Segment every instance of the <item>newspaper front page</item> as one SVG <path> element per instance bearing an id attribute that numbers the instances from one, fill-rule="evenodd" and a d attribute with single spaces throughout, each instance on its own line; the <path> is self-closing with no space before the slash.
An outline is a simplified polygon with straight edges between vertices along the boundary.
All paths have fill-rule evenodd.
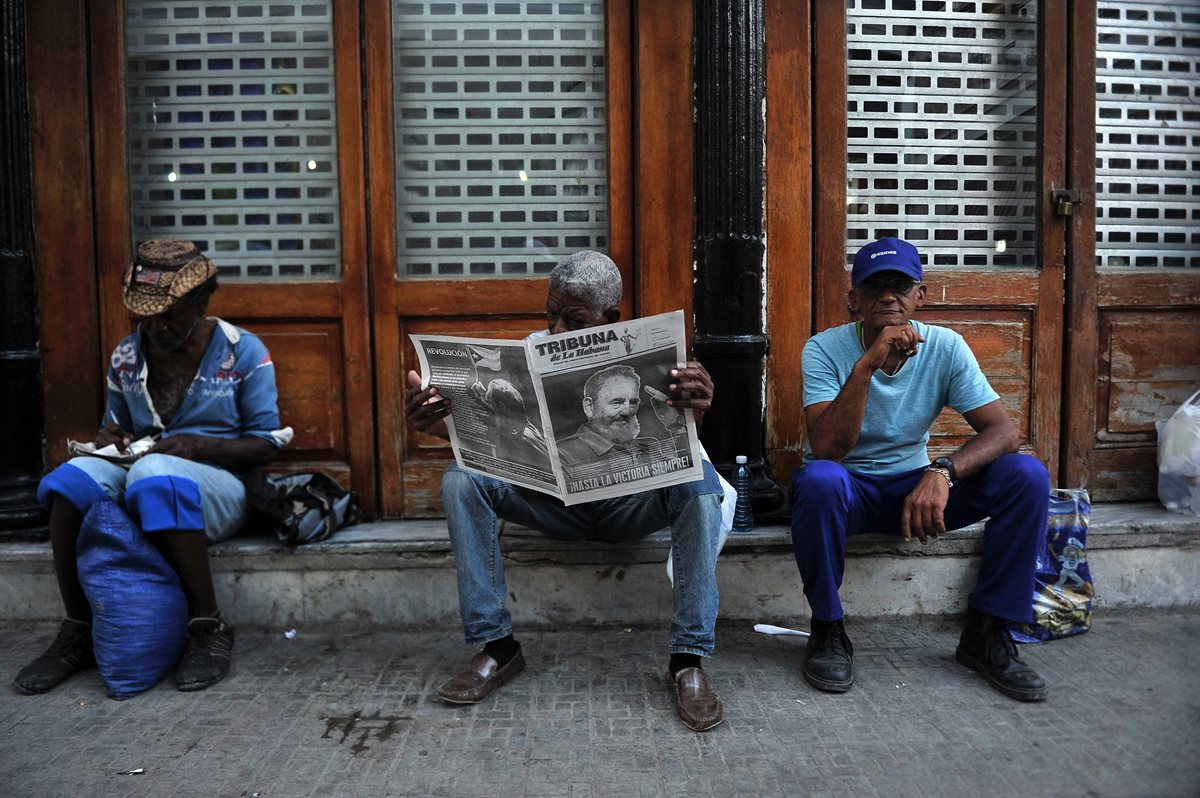
<path id="1" fill-rule="evenodd" d="M 410 334 L 417 353 L 425 386 L 432 385 L 453 404 L 447 423 L 458 466 L 558 497 L 567 505 L 615 497 L 703 478 L 698 438 L 692 410 L 668 407 L 670 371 L 687 363 L 682 310 L 556 335 L 537 335 L 518 341 Z"/>

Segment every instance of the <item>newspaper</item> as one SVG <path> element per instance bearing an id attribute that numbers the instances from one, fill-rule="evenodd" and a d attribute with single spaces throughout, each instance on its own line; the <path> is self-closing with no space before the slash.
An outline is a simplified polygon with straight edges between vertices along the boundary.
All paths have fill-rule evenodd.
<path id="1" fill-rule="evenodd" d="M 68 453 L 77 456 L 94 456 L 121 465 L 128 465 L 133 463 L 152 448 L 157 441 L 157 436 L 147 436 L 129 444 L 127 449 L 123 450 L 119 449 L 116 444 L 110 444 L 101 448 L 97 448 L 94 443 L 76 441 L 68 438 Z"/>
<path id="2" fill-rule="evenodd" d="M 670 370 L 686 364 L 683 311 L 674 312 L 554 335 L 536 334 L 520 341 L 411 334 L 425 387 L 432 385 L 453 404 L 446 423 L 456 460 L 460 467 L 561 498 L 568 505 L 620 496 L 703 478 L 699 442 L 692 410 L 668 407 Z"/>

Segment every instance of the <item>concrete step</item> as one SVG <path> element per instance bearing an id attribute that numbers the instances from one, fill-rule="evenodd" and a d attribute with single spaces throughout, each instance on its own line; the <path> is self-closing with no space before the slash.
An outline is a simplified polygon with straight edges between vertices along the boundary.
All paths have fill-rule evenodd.
<path id="1" fill-rule="evenodd" d="M 287 548 L 264 536 L 242 535 L 210 549 L 222 609 L 240 623 L 265 626 L 418 627 L 459 623 L 453 560 L 444 520 L 376 522 L 349 528 L 318 544 Z M 598 623 L 659 624 L 670 614 L 670 589 L 664 564 L 671 544 L 668 530 L 631 543 L 570 542 L 548 538 L 528 529 L 509 525 L 502 536 L 510 605 L 516 624 L 560 628 Z M 1088 557 L 1101 607 L 1183 607 L 1200 605 L 1200 518 L 1167 512 L 1158 503 L 1094 505 L 1089 526 Z M 983 528 L 980 523 L 924 546 L 874 534 L 850 540 L 842 597 L 848 614 L 863 618 L 961 614 L 978 566 Z M 772 525 L 729 538 L 718 564 L 721 618 L 806 625 L 808 611 L 794 563 L 787 526 Z M 48 544 L 0 543 L 0 618 L 11 620 L 53 620 L 61 612 Z"/>

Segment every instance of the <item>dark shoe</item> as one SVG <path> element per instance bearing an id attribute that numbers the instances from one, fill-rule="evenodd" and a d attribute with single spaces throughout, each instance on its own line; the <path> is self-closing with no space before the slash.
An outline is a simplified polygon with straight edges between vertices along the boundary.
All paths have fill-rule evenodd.
<path id="1" fill-rule="evenodd" d="M 981 673 L 996 690 L 1009 697 L 1025 701 L 1038 701 L 1046 698 L 1048 690 L 1044 680 L 1028 665 L 1020 661 L 1016 646 L 1008 632 L 1004 620 L 969 609 L 967 621 L 955 654 L 957 661 Z"/>
<path id="2" fill-rule="evenodd" d="M 829 692 L 847 692 L 853 683 L 853 647 L 845 631 L 842 619 L 828 623 L 813 618 L 803 668 L 804 678 L 815 688 Z"/>
<path id="3" fill-rule="evenodd" d="M 696 666 L 680 669 L 672 678 L 668 673 L 668 679 L 672 682 L 678 715 L 685 726 L 694 731 L 699 732 L 711 729 L 723 722 L 723 704 L 713 689 L 705 672 Z"/>
<path id="4" fill-rule="evenodd" d="M 73 675 L 94 666 L 91 624 L 67 618 L 63 620 L 56 638 L 45 652 L 20 671 L 13 683 L 24 694 L 40 694 L 49 691 Z"/>
<path id="5" fill-rule="evenodd" d="M 470 662 L 467 669 L 443 684 L 437 690 L 438 694 L 444 701 L 454 704 L 474 704 L 482 702 L 491 692 L 509 681 L 524 670 L 525 664 L 522 651 L 518 649 L 517 653 L 502 667 L 490 656 L 482 652 L 477 653 Z"/>
<path id="6" fill-rule="evenodd" d="M 195 691 L 205 689 L 223 678 L 229 670 L 234 639 L 234 630 L 231 624 L 221 616 L 215 617 L 196 617 L 189 620 L 186 645 L 176 673 L 176 687 L 182 691 Z"/>

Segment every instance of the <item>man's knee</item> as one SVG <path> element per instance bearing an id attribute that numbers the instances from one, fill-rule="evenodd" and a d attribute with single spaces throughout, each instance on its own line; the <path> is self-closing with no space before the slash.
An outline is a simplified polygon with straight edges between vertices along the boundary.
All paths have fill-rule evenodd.
<path id="1" fill-rule="evenodd" d="M 440 496 L 444 507 L 448 514 L 459 508 L 476 504 L 481 501 L 488 505 L 492 504 L 488 488 L 495 481 L 479 474 L 462 469 L 455 463 L 450 463 L 443 476 L 440 489 Z"/>
<path id="2" fill-rule="evenodd" d="M 190 477 L 179 475 L 177 457 L 151 454 L 141 458 L 130 468 L 125 497 L 127 508 L 146 532 L 174 530 L 197 531 L 205 529 L 201 494 L 198 483 Z"/>
<path id="3" fill-rule="evenodd" d="M 794 506 L 798 506 L 807 501 L 828 501 L 835 498 L 843 498 L 847 495 L 850 483 L 849 472 L 838 463 L 830 460 L 815 460 L 793 471 L 792 481 Z"/>
<path id="4" fill-rule="evenodd" d="M 56 496 L 68 501 L 81 515 L 85 515 L 93 504 L 112 498 L 102 485 L 88 472 L 71 461 L 60 466 L 42 479 L 37 490 L 37 498 L 44 507 L 50 508 Z"/>
<path id="5" fill-rule="evenodd" d="M 1048 496 L 1050 487 L 1049 475 L 1045 466 L 1034 456 L 1023 454 L 1009 454 L 1000 457 L 989 467 L 989 476 L 994 479 L 1002 480 L 1011 490 L 1026 490 L 1039 495 L 1043 494 Z"/>
<path id="6" fill-rule="evenodd" d="M 179 459 L 171 455 L 159 454 L 147 454 L 135 461 L 128 472 L 127 487 L 138 481 L 153 477 L 173 476 L 177 474 Z"/>
<path id="7" fill-rule="evenodd" d="M 703 475 L 701 479 L 666 487 L 667 506 L 672 516 L 676 516 L 686 508 L 689 503 L 699 500 L 710 509 L 715 509 L 719 515 L 721 502 L 724 494 L 716 470 L 709 461 L 702 461 Z"/>

